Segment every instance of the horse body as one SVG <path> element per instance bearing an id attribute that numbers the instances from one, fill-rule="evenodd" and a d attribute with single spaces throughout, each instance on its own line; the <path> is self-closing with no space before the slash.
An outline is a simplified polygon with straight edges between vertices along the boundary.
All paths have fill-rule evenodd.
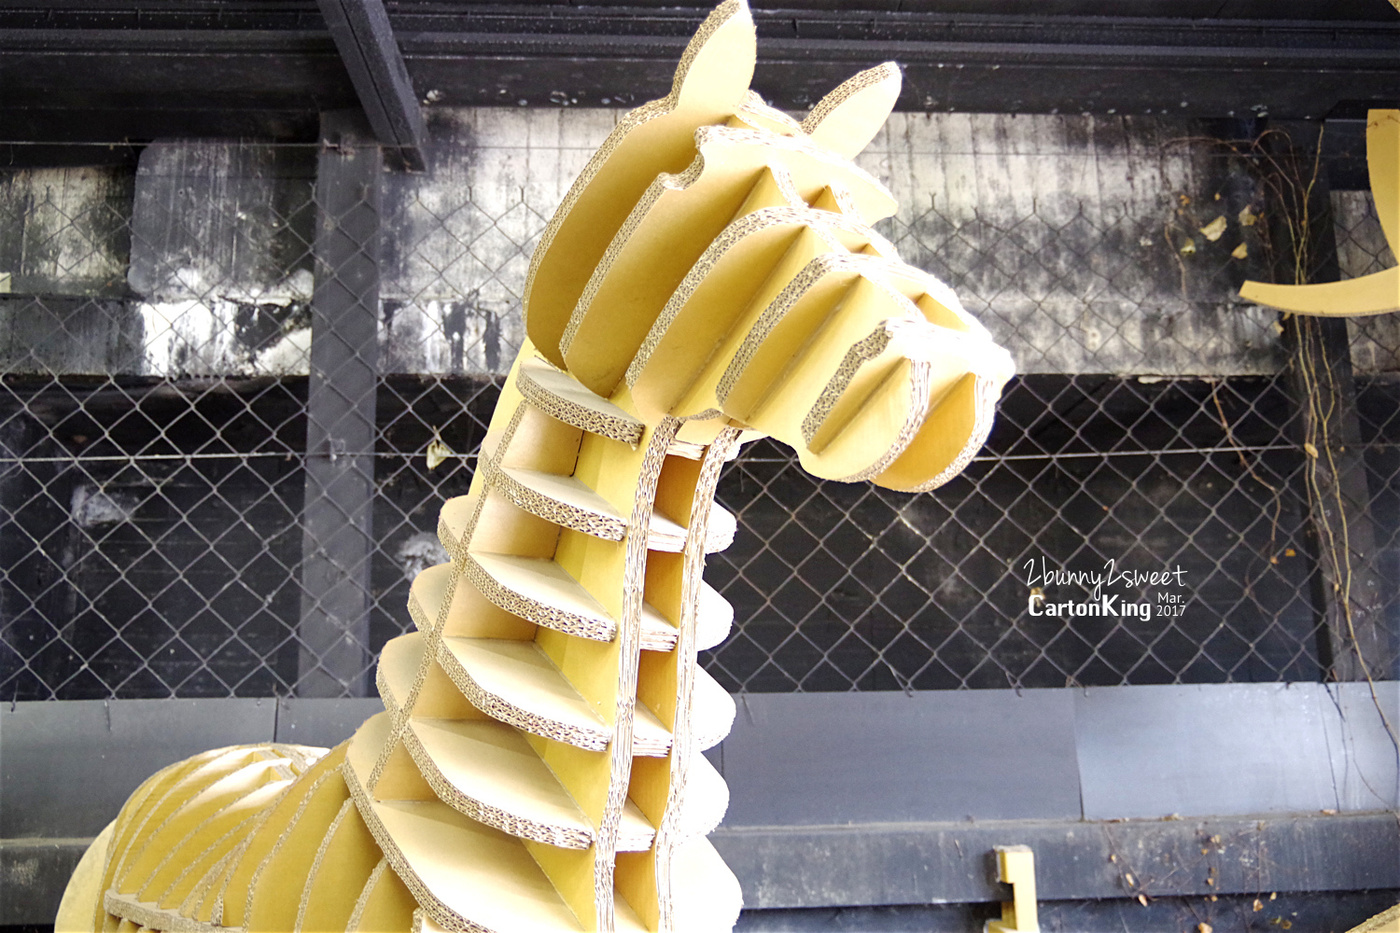
<path id="1" fill-rule="evenodd" d="M 712 501 L 721 468 L 746 437 L 767 434 L 797 449 L 804 467 L 818 476 L 923 491 L 959 472 L 983 441 L 1010 359 L 932 276 L 907 266 L 869 225 L 895 209 L 887 190 L 849 162 L 881 126 L 898 92 L 898 70 L 882 65 L 840 86 L 801 124 L 765 106 L 749 92 L 754 31 L 745 6 L 732 0 L 713 12 L 685 52 L 670 96 L 628 114 L 581 174 L 535 250 L 526 289 L 527 341 L 506 380 L 468 494 L 444 504 L 437 532 L 452 560 L 417 577 L 408 604 L 417 630 L 385 645 L 376 680 L 386 709 L 331 752 L 273 745 L 221 750 L 169 767 L 139 789 L 78 871 L 60 916 L 60 929 L 269 930 L 718 930 L 732 927 L 741 903 L 739 886 L 705 837 L 724 815 L 728 788 L 701 753 L 729 732 L 735 705 L 695 658 L 727 635 L 733 611 L 702 579 L 704 556 L 732 540 L 735 520 Z"/>

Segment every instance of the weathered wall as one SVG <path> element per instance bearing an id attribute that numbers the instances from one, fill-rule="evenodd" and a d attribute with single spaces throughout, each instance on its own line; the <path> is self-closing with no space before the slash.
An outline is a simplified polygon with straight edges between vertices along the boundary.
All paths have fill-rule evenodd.
<path id="1" fill-rule="evenodd" d="M 1395 264 L 1396 260 L 1384 238 L 1370 193 L 1363 191 L 1338 191 L 1332 193 L 1332 207 L 1335 218 L 1339 264 L 1343 277 L 1353 277 L 1372 273 Z M 1355 318 L 1348 320 L 1353 364 L 1357 372 L 1374 373 L 1400 373 L 1400 315 L 1390 314 Z"/>
<path id="2" fill-rule="evenodd" d="M 901 206 L 889 229 L 906 260 L 941 275 L 967 305 L 1013 353 L 1021 372 L 1217 375 L 1271 372 L 1280 365 L 1272 313 L 1236 304 L 1234 295 L 1246 266 L 1230 254 L 1252 235 L 1237 218 L 1254 193 L 1227 160 L 1201 145 L 1202 129 L 1193 121 L 1130 117 L 1022 116 L 896 113 L 860 163 L 890 185 Z M 1225 232 L 1213 241 L 1200 231 L 1218 217 L 1225 217 Z"/>
<path id="3" fill-rule="evenodd" d="M 124 295 L 133 184 L 130 173 L 122 168 L 61 168 L 0 172 L 0 291 L 78 296 L 113 297 Z"/>
<path id="4" fill-rule="evenodd" d="M 152 374 L 304 374 L 310 333 L 310 313 L 315 153 L 310 147 L 261 145 L 234 141 L 155 142 L 142 152 L 136 174 L 129 287 L 137 297 L 145 327 L 146 371 Z"/>
<path id="5" fill-rule="evenodd" d="M 1272 312 L 1237 303 L 1237 285 L 1250 271 L 1254 233 L 1241 219 L 1262 206 L 1253 186 L 1233 161 L 1201 144 L 1200 127 L 1189 121 L 1147 118 L 895 114 L 859 162 L 891 186 L 902 207 L 883 227 L 908 259 L 949 280 L 964 301 L 1014 352 L 1021 371 L 1196 376 L 1266 373 L 1281 361 Z M 125 297 L 142 319 L 142 371 L 151 374 L 305 374 L 311 280 L 313 149 L 216 141 L 180 141 L 147 146 L 135 175 L 121 169 L 14 171 L 0 178 L 0 273 L 10 272 L 14 292 Z M 613 109 L 436 109 L 428 172 L 386 175 L 381 365 L 388 372 L 483 374 L 503 372 L 522 337 L 519 306 L 530 250 L 569 184 L 619 116 Z M 1343 268 L 1377 262 L 1366 233 L 1366 196 L 1344 193 L 1334 198 L 1345 231 Z M 1367 336 L 1390 322 L 1358 327 L 1358 369 L 1395 369 L 1398 341 Z M 112 326 L 130 334 L 130 322 L 114 317 Z"/>
<path id="6" fill-rule="evenodd" d="M 618 113 L 608 110 L 499 109 L 435 110 L 429 172 L 422 176 L 391 176 L 387 191 L 387 268 L 381 291 L 384 299 L 383 366 L 396 372 L 505 373 L 524 334 L 519 310 L 530 253 L 553 212 L 592 153 L 614 125 Z"/>

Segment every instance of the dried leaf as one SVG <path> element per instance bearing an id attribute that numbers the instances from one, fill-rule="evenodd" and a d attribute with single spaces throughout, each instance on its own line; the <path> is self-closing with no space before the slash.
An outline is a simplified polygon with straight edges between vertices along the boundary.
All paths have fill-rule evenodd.
<path id="1" fill-rule="evenodd" d="M 1213 927 L 1210 923 L 1202 922 L 1197 925 L 1197 933 L 1213 933 Z"/>
<path id="2" fill-rule="evenodd" d="M 1138 894 L 1136 900 L 1143 906 L 1148 906 L 1148 901 L 1147 897 L 1143 894 Z"/>
<path id="3" fill-rule="evenodd" d="M 426 464 L 429 471 L 435 470 L 442 463 L 449 458 L 455 456 L 452 450 L 448 447 L 437 437 L 428 446 L 426 453 Z"/>
<path id="4" fill-rule="evenodd" d="M 1194 240 L 1188 240 L 1179 248 L 1179 253 L 1183 255 L 1193 255 L 1197 250 Z"/>
<path id="5" fill-rule="evenodd" d="M 1227 222 L 1224 216 L 1220 215 L 1206 225 L 1200 228 L 1200 233 L 1205 236 L 1207 240 L 1213 242 L 1219 240 L 1227 228 Z"/>
<path id="6" fill-rule="evenodd" d="M 1315 445 L 1309 442 L 1305 442 L 1303 446 L 1306 453 L 1311 457 L 1315 459 L 1318 458 L 1319 454 L 1318 450 Z"/>
<path id="7" fill-rule="evenodd" d="M 1242 260 L 1248 257 L 1247 243 L 1242 242 L 1231 252 L 1231 257 L 1238 260 Z"/>
<path id="8" fill-rule="evenodd" d="M 1264 906 L 1262 901 L 1257 898 L 1253 900 L 1252 908 L 1254 912 L 1258 912 L 1262 911 Z"/>
<path id="9" fill-rule="evenodd" d="M 1247 205 L 1238 213 L 1238 221 L 1241 226 L 1248 227 L 1255 225 L 1260 216 L 1253 211 L 1251 206 Z"/>
<path id="10" fill-rule="evenodd" d="M 1124 879 L 1129 886 L 1136 886 L 1136 881 L 1135 876 L 1130 872 L 1126 872 L 1124 875 Z"/>
<path id="11" fill-rule="evenodd" d="M 1284 555 L 1287 557 L 1293 557 L 1297 556 L 1296 550 L 1290 547 L 1285 549 Z"/>

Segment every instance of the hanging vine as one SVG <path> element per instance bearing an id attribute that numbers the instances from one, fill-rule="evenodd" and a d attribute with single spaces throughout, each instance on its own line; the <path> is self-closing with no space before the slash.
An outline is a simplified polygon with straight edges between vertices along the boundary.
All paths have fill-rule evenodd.
<path id="1" fill-rule="evenodd" d="M 1291 323 L 1297 349 L 1290 363 L 1296 370 L 1304 412 L 1302 447 L 1305 456 L 1304 479 L 1325 582 L 1330 584 L 1341 623 L 1340 650 L 1334 651 L 1331 674 L 1335 678 L 1353 659 L 1360 675 L 1368 684 L 1372 700 L 1398 755 L 1400 740 L 1377 694 L 1374 673 L 1357 630 L 1357 601 L 1354 597 L 1355 570 L 1350 526 L 1337 454 L 1346 449 L 1338 435 L 1336 374 L 1327 361 L 1321 320 L 1283 312 L 1283 319 Z M 1331 223 L 1330 211 L 1315 214 L 1322 168 L 1323 127 L 1319 124 L 1318 135 L 1309 150 L 1300 150 L 1286 131 L 1272 130 L 1260 135 L 1243 152 L 1256 165 L 1269 202 L 1276 205 L 1271 224 L 1261 225 L 1260 233 L 1265 253 L 1284 279 L 1296 285 L 1309 284 L 1323 257 L 1318 254 L 1317 224 Z M 1270 232 L 1283 232 L 1285 243 L 1273 244 Z"/>

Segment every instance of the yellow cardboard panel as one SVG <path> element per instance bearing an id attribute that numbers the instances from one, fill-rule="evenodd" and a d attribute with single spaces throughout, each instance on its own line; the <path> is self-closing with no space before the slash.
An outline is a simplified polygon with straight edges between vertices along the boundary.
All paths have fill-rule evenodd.
<path id="1" fill-rule="evenodd" d="M 532 259 L 526 285 L 525 316 L 529 337 L 544 355 L 560 366 L 559 341 L 575 305 L 596 264 L 633 205 L 659 172 L 680 172 L 693 160 L 695 128 L 728 118 L 745 98 L 756 55 L 754 31 L 747 5 L 729 0 L 709 15 L 685 49 L 669 96 L 628 113 L 589 161 L 545 231 Z"/>
<path id="2" fill-rule="evenodd" d="M 344 781 L 337 777 L 320 782 L 304 801 L 294 820 L 277 841 L 273 850 L 260 864 L 248 888 L 247 897 L 242 909 L 241 924 L 249 933 L 283 933 L 294 928 L 307 873 L 326 834 L 349 795 Z M 224 924 L 230 926 L 236 909 L 234 899 L 236 891 L 231 884 L 224 896 Z"/>
<path id="3" fill-rule="evenodd" d="M 198 914 L 198 919 L 217 922 L 230 926 L 242 926 L 249 888 L 259 868 L 272 852 L 292 824 L 306 811 L 309 799 L 322 785 L 329 781 L 341 786 L 338 792 L 343 800 L 343 784 L 337 772 L 344 759 L 345 747 L 342 743 L 309 769 L 268 812 L 239 855 L 236 864 L 229 873 L 227 883 L 217 892 L 224 898 L 220 919 L 214 920 L 210 902 L 209 911 Z"/>
<path id="4" fill-rule="evenodd" d="M 346 930 L 357 902 L 350 895 L 363 889 L 382 857 L 376 842 L 358 813 L 352 800 L 346 800 L 319 852 L 302 894 L 295 930 L 309 932 Z"/>
<path id="5" fill-rule="evenodd" d="M 354 911 L 345 928 L 348 933 L 389 933 L 409 930 L 413 922 L 413 914 L 417 904 L 411 892 L 388 865 L 387 861 L 381 860 L 372 873 L 355 905 Z"/>
<path id="6" fill-rule="evenodd" d="M 609 789 L 611 772 L 609 757 L 606 752 L 585 750 L 565 743 L 527 734 L 527 740 L 583 812 L 595 828 L 601 823 Z"/>
<path id="7" fill-rule="evenodd" d="M 902 84 L 902 77 L 897 64 L 888 62 L 874 68 L 861 72 L 844 82 L 822 99 L 802 123 L 802 130 L 808 134 L 813 142 L 847 158 L 853 158 L 864 149 L 884 125 L 898 98 Z"/>
<path id="8" fill-rule="evenodd" d="M 592 848 L 583 851 L 564 849 L 528 841 L 524 845 L 575 916 L 583 930 L 598 930 L 597 918 L 598 899 L 595 887 L 595 854 Z"/>
<path id="9" fill-rule="evenodd" d="M 660 922 L 660 911 L 656 879 L 656 857 L 653 851 L 634 853 L 620 853 L 617 858 L 616 869 L 616 890 L 647 930 L 658 930 Z"/>
<path id="10" fill-rule="evenodd" d="M 183 839 L 167 849 L 163 858 L 149 873 L 136 895 L 138 900 L 176 907 L 202 875 L 193 871 L 201 864 L 205 870 L 239 843 L 257 818 L 288 788 L 292 781 L 287 779 L 267 783 L 212 812 L 189 830 Z"/>

